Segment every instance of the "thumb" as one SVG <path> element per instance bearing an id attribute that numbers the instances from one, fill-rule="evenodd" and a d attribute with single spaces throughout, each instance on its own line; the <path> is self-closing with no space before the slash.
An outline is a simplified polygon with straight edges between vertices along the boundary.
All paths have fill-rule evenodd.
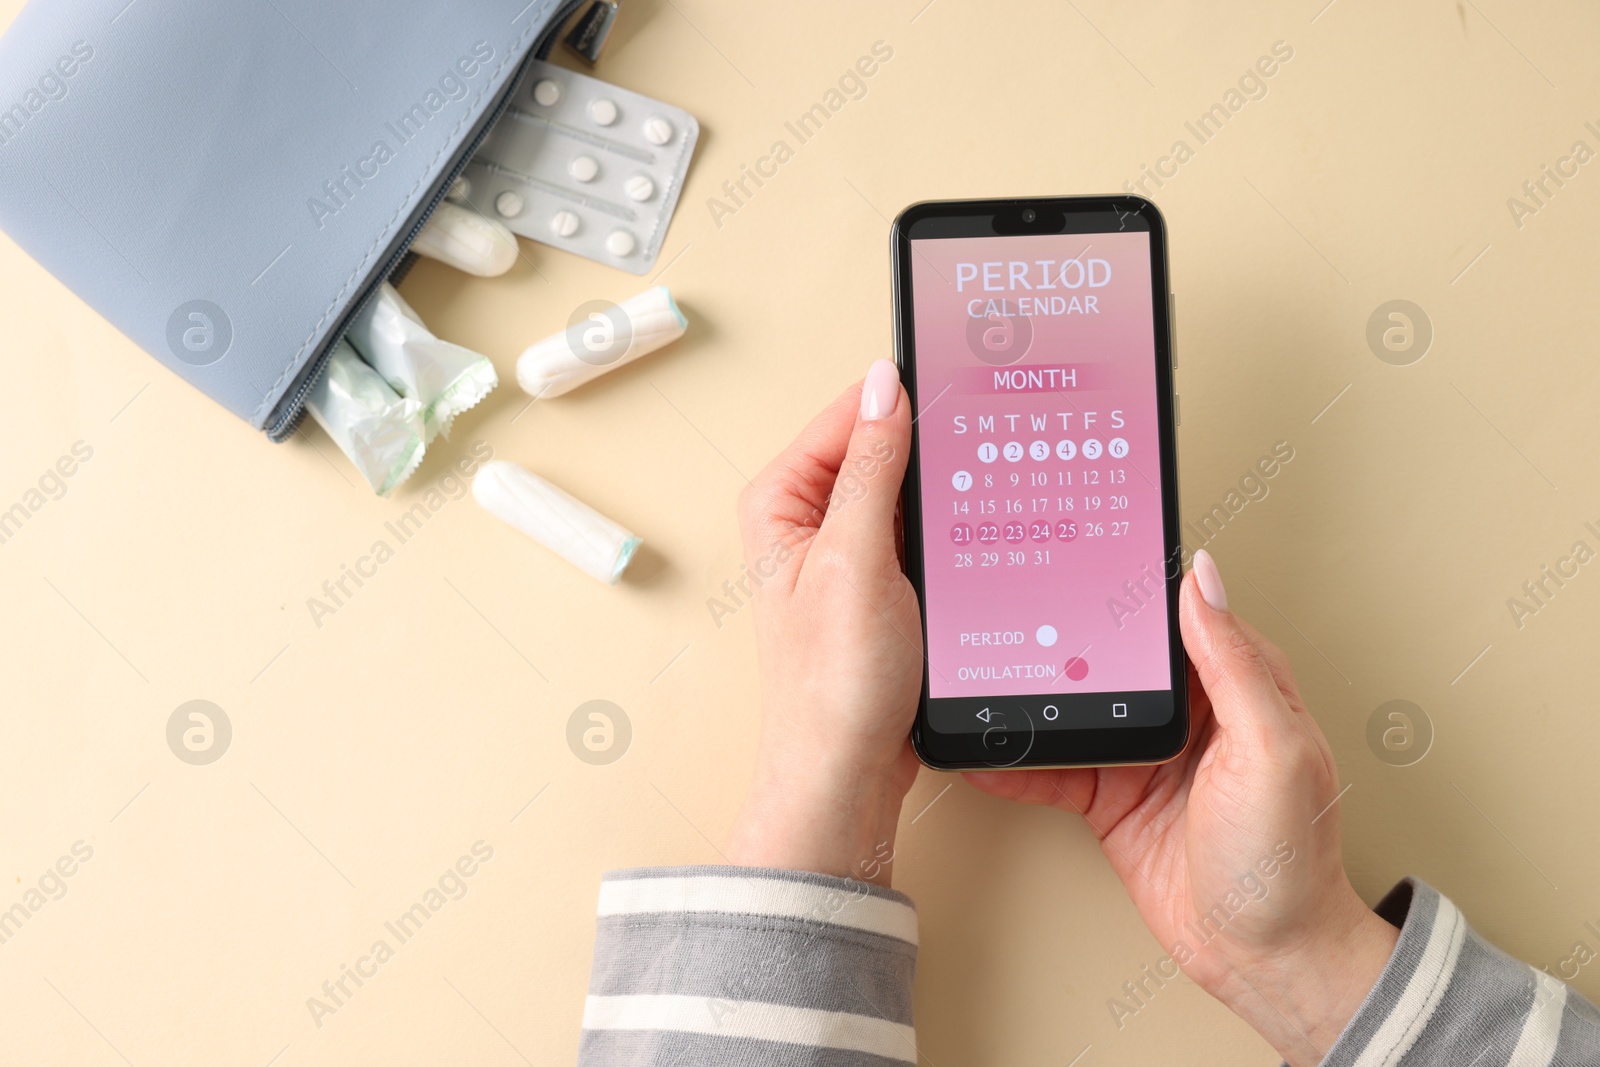
<path id="1" fill-rule="evenodd" d="M 1288 721 L 1291 714 L 1262 650 L 1238 618 L 1228 608 L 1225 590 L 1215 561 L 1205 550 L 1195 552 L 1191 572 L 1182 585 L 1179 616 L 1184 646 L 1210 701 L 1218 724 L 1224 728 L 1269 731 Z"/>
<path id="2" fill-rule="evenodd" d="M 818 546 L 843 557 L 866 574 L 875 574 L 891 566 L 898 567 L 894 518 L 909 456 L 912 418 L 909 399 L 901 385 L 897 368 L 891 361 L 882 358 L 873 363 L 862 386 L 860 405 L 844 458 L 841 462 L 818 539 Z"/>

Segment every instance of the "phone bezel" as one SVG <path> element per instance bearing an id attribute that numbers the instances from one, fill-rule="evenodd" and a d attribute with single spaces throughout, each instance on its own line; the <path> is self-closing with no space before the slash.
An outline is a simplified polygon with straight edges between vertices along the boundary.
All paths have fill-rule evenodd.
<path id="1" fill-rule="evenodd" d="M 925 654 L 922 689 L 912 735 L 914 750 L 925 765 L 944 770 L 1129 765 L 1167 762 L 1181 754 L 1188 741 L 1187 663 L 1178 628 L 1178 601 L 1184 558 L 1181 546 L 1169 282 L 1165 222 L 1155 204 L 1140 196 L 1117 195 L 921 202 L 904 209 L 893 221 L 891 239 L 896 360 L 914 412 L 921 413 L 916 386 L 914 317 L 911 279 L 913 230 L 932 222 L 938 237 L 987 237 L 1032 234 L 1117 232 L 1131 224 L 1149 233 L 1164 549 L 1173 717 L 1161 726 L 1094 729 L 1031 729 L 1023 758 L 1001 760 L 985 745 L 983 733 L 956 734 L 933 731 L 929 725 L 930 671 Z M 914 421 L 910 459 L 901 497 L 906 571 L 918 593 L 925 648 L 927 639 L 921 511 L 920 429 Z M 1035 211 L 1033 222 L 1023 222 L 1024 210 Z"/>

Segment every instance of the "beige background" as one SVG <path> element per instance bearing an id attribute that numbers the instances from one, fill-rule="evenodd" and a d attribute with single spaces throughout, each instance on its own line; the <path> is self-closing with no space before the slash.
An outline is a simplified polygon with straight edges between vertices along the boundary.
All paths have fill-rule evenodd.
<path id="1" fill-rule="evenodd" d="M 1590 164 L 1518 229 L 1505 201 L 1600 122 L 1599 11 L 1575 0 L 1531 8 L 1504 0 L 1194 4 L 830 2 L 794 5 L 628 0 L 600 76 L 691 109 L 705 132 L 662 262 L 694 325 L 678 346 L 536 410 L 510 383 L 470 416 L 394 501 L 373 499 L 319 430 L 277 448 L 154 363 L 3 238 L 0 245 L 7 400 L 0 428 L 0 508 L 11 506 L 80 439 L 94 455 L 0 552 L 2 909 L 81 839 L 94 855 L 0 952 L 0 1047 L 8 1063 L 555 1064 L 574 1059 L 599 873 L 613 866 L 715 861 L 745 784 L 759 711 L 749 612 L 714 626 L 705 603 L 741 565 L 732 508 L 737 491 L 814 411 L 890 349 L 887 218 L 918 198 L 1112 191 L 1155 160 L 1277 40 L 1295 57 L 1154 196 L 1170 221 L 1178 322 L 1183 517 L 1196 520 L 1280 439 L 1296 458 L 1212 543 L 1235 606 L 1289 651 L 1351 788 L 1341 803 L 1352 879 L 1369 900 L 1409 872 L 1449 892 L 1481 930 L 1518 956 L 1556 968 L 1600 917 L 1593 693 L 1600 682 L 1600 564 L 1585 567 L 1519 630 L 1506 601 L 1600 524 L 1600 475 L 1593 460 L 1600 164 Z M 1106 1002 L 1160 954 L 1076 817 L 1009 807 L 926 771 L 908 802 L 895 877 L 922 914 L 918 1028 L 929 1067 L 1077 1063 L 1272 1063 L 1267 1047 L 1186 981 L 1169 986 L 1119 1031 Z M 648 548 L 620 588 L 601 587 L 460 499 L 450 502 L 320 629 L 305 604 L 478 441 L 538 471 L 643 535 Z M 527 242 L 514 272 L 487 282 L 424 263 L 403 289 L 439 334 L 489 353 L 509 383 L 515 355 L 589 298 L 630 296 L 644 281 Z M 479 839 L 495 858 L 337 1013 L 315 1026 L 305 1004 Z M 745 205 L 716 226 L 706 204 L 880 39 L 895 52 L 869 85 Z M 1427 357 L 1405 368 L 1378 361 L 1363 340 L 1368 315 L 1392 297 L 1418 302 L 1437 332 Z M 564 741 L 568 715 L 597 697 L 617 702 L 633 721 L 632 749 L 611 767 L 580 763 Z M 164 726 L 178 704 L 199 697 L 226 709 L 235 737 L 220 762 L 193 768 L 168 751 Z M 1372 710 L 1398 697 L 1424 708 L 1438 736 L 1420 764 L 1386 766 L 1364 739 Z M 1600 968 L 1588 967 L 1575 985 L 1600 995 Z"/>

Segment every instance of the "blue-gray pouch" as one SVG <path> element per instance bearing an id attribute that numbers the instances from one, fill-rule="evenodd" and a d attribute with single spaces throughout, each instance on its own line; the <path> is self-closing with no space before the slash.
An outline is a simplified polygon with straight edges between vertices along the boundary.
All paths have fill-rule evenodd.
<path id="1" fill-rule="evenodd" d="M 32 0 L 0 41 L 0 229 L 143 349 L 205 393 L 277 441 L 292 433 L 323 364 L 353 318 L 402 261 L 412 240 L 503 110 L 531 60 L 543 57 L 579 0 L 273 0 L 245 4 L 195 0 Z"/>

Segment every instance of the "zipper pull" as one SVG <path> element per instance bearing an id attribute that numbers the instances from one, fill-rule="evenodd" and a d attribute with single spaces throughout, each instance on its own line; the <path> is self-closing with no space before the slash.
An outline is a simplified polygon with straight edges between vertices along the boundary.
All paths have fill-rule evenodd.
<path id="1" fill-rule="evenodd" d="M 596 64 L 618 14 L 621 0 L 594 0 L 579 18 L 565 39 L 565 43 L 570 50 L 591 65 Z"/>

